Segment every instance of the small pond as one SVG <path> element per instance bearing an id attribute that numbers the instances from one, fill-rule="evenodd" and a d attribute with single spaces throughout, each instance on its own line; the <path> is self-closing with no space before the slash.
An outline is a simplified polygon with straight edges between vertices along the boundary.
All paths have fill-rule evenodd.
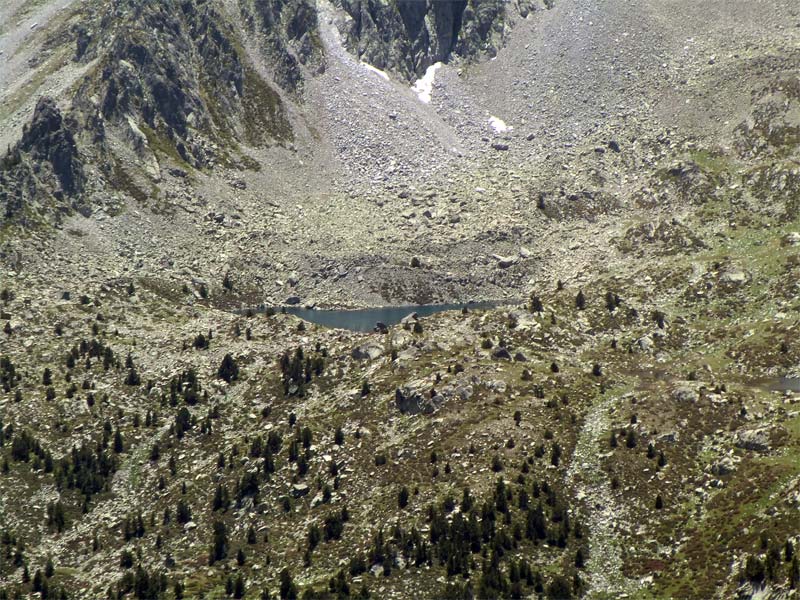
<path id="1" fill-rule="evenodd" d="M 770 381 L 770 389 L 777 391 L 788 391 L 796 393 L 800 392 L 800 378 L 796 377 L 779 377 Z"/>
<path id="2" fill-rule="evenodd" d="M 377 323 L 382 323 L 387 326 L 395 325 L 408 315 L 416 313 L 420 318 L 444 311 L 478 310 L 495 308 L 499 306 L 514 304 L 515 301 L 506 300 L 504 301 L 487 301 L 463 303 L 419 305 L 393 306 L 374 308 L 346 310 L 323 310 L 304 308 L 296 306 L 287 306 L 276 310 L 276 312 L 285 312 L 299 317 L 304 320 L 328 327 L 363 332 L 373 331 Z M 257 312 L 266 312 L 263 308 Z"/>

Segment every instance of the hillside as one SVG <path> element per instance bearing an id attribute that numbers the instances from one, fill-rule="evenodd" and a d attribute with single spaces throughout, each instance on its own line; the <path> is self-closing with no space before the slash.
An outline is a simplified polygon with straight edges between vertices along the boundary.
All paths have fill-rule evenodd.
<path id="1" fill-rule="evenodd" d="M 535 2 L 372 3 L 293 0 L 95 0 L 23 3 L 13 0 L 0 11 L 0 250 L 0 597 L 224 598 L 796 598 L 800 575 L 795 549 L 800 540 L 800 348 L 797 344 L 800 225 L 800 12 L 791 2 Z M 505 306 L 407 319 L 381 334 L 328 329 L 261 306 L 348 308 L 504 299 Z"/>

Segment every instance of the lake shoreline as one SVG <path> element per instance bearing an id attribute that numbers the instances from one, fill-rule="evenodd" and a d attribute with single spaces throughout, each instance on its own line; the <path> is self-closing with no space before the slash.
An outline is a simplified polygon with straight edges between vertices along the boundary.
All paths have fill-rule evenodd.
<path id="1" fill-rule="evenodd" d="M 285 305 L 274 307 L 263 305 L 235 311 L 239 314 L 264 314 L 269 312 L 291 314 L 309 322 L 331 328 L 362 332 L 369 332 L 379 329 L 378 324 L 389 327 L 397 324 L 410 315 L 417 314 L 420 318 L 443 312 L 460 311 L 464 309 L 471 310 L 489 310 L 502 307 L 522 304 L 523 300 L 515 299 L 472 301 L 457 303 L 390 305 L 367 308 L 332 309 L 324 308 L 309 308 L 298 305 Z"/>

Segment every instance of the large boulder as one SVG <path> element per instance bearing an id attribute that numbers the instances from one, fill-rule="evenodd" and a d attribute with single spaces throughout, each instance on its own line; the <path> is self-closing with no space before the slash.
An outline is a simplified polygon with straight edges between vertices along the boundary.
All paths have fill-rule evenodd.
<path id="1" fill-rule="evenodd" d="M 731 474 L 737 468 L 733 458 L 725 456 L 711 465 L 711 471 L 715 476 L 720 477 Z"/>
<path id="2" fill-rule="evenodd" d="M 357 360 L 374 360 L 381 356 L 384 352 L 384 347 L 379 344 L 373 342 L 369 342 L 353 348 L 351 353 L 352 357 Z"/>
<path id="3" fill-rule="evenodd" d="M 680 402 L 685 403 L 692 402 L 696 402 L 698 398 L 697 392 L 688 385 L 680 385 L 674 389 L 672 394 L 674 399 Z"/>
<path id="4" fill-rule="evenodd" d="M 509 351 L 504 347 L 497 347 L 492 353 L 492 357 L 496 360 L 511 360 L 511 355 Z"/>
<path id="5" fill-rule="evenodd" d="M 429 390 L 426 390 L 427 386 L 427 382 L 421 381 L 410 383 L 396 389 L 395 396 L 395 404 L 397 408 L 401 413 L 414 415 L 419 414 L 432 414 L 439 406 L 443 400 L 443 396 L 435 395 L 431 398 Z"/>
<path id="6" fill-rule="evenodd" d="M 770 440 L 770 431 L 766 428 L 759 428 L 757 429 L 739 431 L 736 436 L 736 446 L 743 449 L 759 452 L 767 452 L 771 449 Z"/>
<path id="7" fill-rule="evenodd" d="M 509 256 L 493 255 L 493 259 L 497 260 L 497 264 L 499 268 L 504 269 L 509 268 L 514 265 L 518 262 L 519 258 L 518 256 Z"/>
<path id="8" fill-rule="evenodd" d="M 300 498 L 305 496 L 309 494 L 310 489 L 308 484 L 302 483 L 292 485 L 292 496 L 296 498 Z"/>

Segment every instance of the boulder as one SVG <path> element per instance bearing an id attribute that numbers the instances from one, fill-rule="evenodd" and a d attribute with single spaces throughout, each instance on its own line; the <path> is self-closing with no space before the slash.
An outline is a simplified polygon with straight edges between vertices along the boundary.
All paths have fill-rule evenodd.
<path id="1" fill-rule="evenodd" d="M 741 269 L 735 268 L 731 268 L 722 273 L 721 277 L 721 281 L 728 284 L 737 285 L 741 285 L 747 283 L 749 277 L 747 273 Z"/>
<path id="2" fill-rule="evenodd" d="M 498 261 L 497 264 L 499 268 L 504 269 L 509 268 L 515 264 L 516 264 L 518 260 L 518 256 L 512 256 L 508 257 L 497 255 L 492 256 Z"/>
<path id="3" fill-rule="evenodd" d="M 381 356 L 384 352 L 383 346 L 373 342 L 363 344 L 354 348 L 351 353 L 352 357 L 357 360 L 373 360 Z"/>
<path id="4" fill-rule="evenodd" d="M 432 414 L 439 406 L 443 400 L 443 397 L 437 394 L 432 398 L 428 398 L 422 391 L 421 386 L 426 382 L 415 382 L 396 389 L 395 398 L 395 405 L 401 413 L 414 415 L 419 414 Z"/>
<path id="5" fill-rule="evenodd" d="M 501 380 L 493 380 L 491 381 L 487 381 L 486 385 L 489 389 L 493 391 L 501 394 L 505 393 L 507 389 L 507 385 L 505 381 Z"/>
<path id="6" fill-rule="evenodd" d="M 497 347 L 492 353 L 492 357 L 497 360 L 511 360 L 511 354 L 506 348 L 502 347 Z"/>
<path id="7" fill-rule="evenodd" d="M 736 436 L 736 446 L 743 449 L 760 452 L 767 452 L 771 449 L 770 442 L 770 434 L 768 429 L 764 428 L 749 430 L 739 431 Z"/>
<path id="8" fill-rule="evenodd" d="M 302 483 L 292 485 L 292 496 L 295 498 L 300 498 L 306 496 L 309 492 L 309 488 L 308 484 Z"/>
<path id="9" fill-rule="evenodd" d="M 418 320 L 418 314 L 415 312 L 404 317 L 400 320 L 401 325 L 407 325 L 412 324 Z"/>
<path id="10" fill-rule="evenodd" d="M 410 344 L 413 340 L 413 336 L 405 330 L 401 329 L 397 329 L 391 333 L 390 338 L 390 342 L 392 347 L 399 349 L 404 348 Z"/>
<path id="11" fill-rule="evenodd" d="M 788 232 L 783 238 L 783 244 L 788 245 L 795 246 L 800 245 L 800 233 L 796 232 Z"/>
<path id="12" fill-rule="evenodd" d="M 696 402 L 698 398 L 697 392 L 690 387 L 684 385 L 678 387 L 674 389 L 672 394 L 674 399 L 680 402 Z"/>
<path id="13" fill-rule="evenodd" d="M 730 474 L 736 469 L 736 465 L 731 457 L 725 457 L 712 464 L 711 469 L 712 474 L 718 477 L 725 476 Z"/>
<path id="14" fill-rule="evenodd" d="M 469 385 L 465 385 L 463 386 L 459 386 L 455 388 L 454 392 L 460 400 L 465 401 L 469 400 L 472 396 L 474 392 L 473 387 Z"/>

